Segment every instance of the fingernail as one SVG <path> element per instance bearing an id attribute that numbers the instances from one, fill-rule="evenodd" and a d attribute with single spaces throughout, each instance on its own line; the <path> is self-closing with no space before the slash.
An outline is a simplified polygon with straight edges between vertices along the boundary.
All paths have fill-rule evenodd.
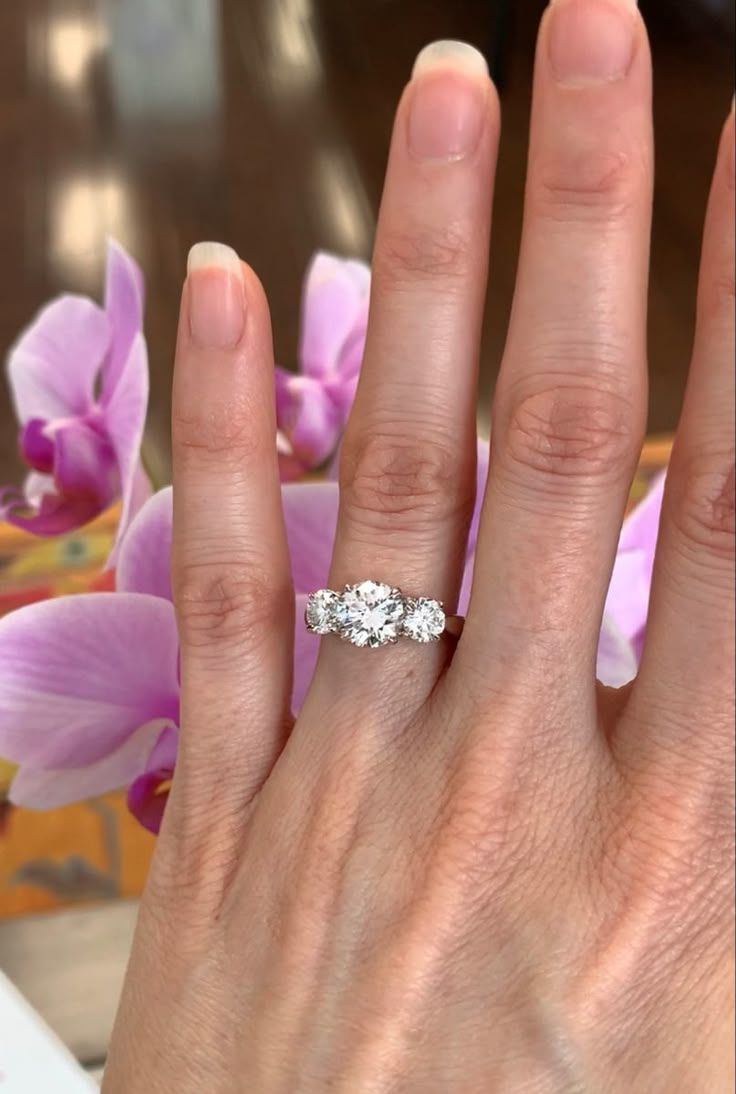
<path id="1" fill-rule="evenodd" d="M 414 64 L 408 125 L 408 140 L 411 153 L 420 160 L 452 160 L 461 159 L 471 153 L 478 144 L 485 121 L 488 84 L 488 67 L 481 53 L 465 42 L 445 40 L 431 43 L 419 53 Z"/>
<path id="2" fill-rule="evenodd" d="M 551 0 L 550 23 L 548 30 L 549 56 L 553 72 L 560 83 L 576 85 L 619 80 L 627 73 L 633 58 L 636 40 L 636 17 L 637 5 L 635 0 Z"/>
<path id="3" fill-rule="evenodd" d="M 245 302 L 241 263 L 237 254 L 231 247 L 215 242 L 203 242 L 195 245 L 190 251 L 187 264 L 188 280 L 190 330 L 196 341 L 204 347 L 227 348 L 235 346 L 242 337 L 245 320 Z"/>

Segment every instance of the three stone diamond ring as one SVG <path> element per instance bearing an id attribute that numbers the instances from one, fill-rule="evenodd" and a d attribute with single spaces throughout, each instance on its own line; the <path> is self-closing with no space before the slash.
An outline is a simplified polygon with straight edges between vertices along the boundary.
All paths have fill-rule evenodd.
<path id="1" fill-rule="evenodd" d="M 346 585 L 342 593 L 329 589 L 321 589 L 309 595 L 305 615 L 307 629 L 319 635 L 335 634 L 359 647 L 378 648 L 404 637 L 423 643 L 437 641 L 445 632 L 459 638 L 463 624 L 463 617 L 446 615 L 441 602 L 429 598 L 404 596 L 400 589 L 387 584 L 366 579 L 358 584 Z"/>

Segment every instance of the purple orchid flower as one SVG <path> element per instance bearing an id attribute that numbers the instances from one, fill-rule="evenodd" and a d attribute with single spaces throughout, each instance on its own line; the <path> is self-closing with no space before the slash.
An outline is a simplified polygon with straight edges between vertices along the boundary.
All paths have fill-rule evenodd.
<path id="1" fill-rule="evenodd" d="M 276 368 L 276 397 L 279 453 L 282 481 L 289 481 L 302 477 L 306 471 L 320 466 L 332 455 L 340 439 L 356 390 L 366 336 L 370 282 L 370 269 L 366 264 L 320 252 L 315 255 L 307 271 L 304 286 L 298 374 Z"/>
<path id="2" fill-rule="evenodd" d="M 133 515 L 151 491 L 139 458 L 148 394 L 148 370 L 146 346 L 142 331 L 143 307 L 143 279 L 138 266 L 121 247 L 110 241 L 107 256 L 106 298 L 104 310 L 84 296 L 63 295 L 42 310 L 9 353 L 8 377 L 16 414 L 20 425 L 19 445 L 22 458 L 30 470 L 22 491 L 11 487 L 0 489 L 0 519 L 41 536 L 60 534 L 85 524 L 118 499 L 123 503 L 116 545 Z"/>
<path id="3" fill-rule="evenodd" d="M 158 832 L 175 766 L 179 727 L 179 653 L 169 567 L 172 527 L 172 493 L 169 487 L 150 498 L 133 521 L 121 546 L 116 575 L 116 592 L 63 597 L 20 609 L 0 620 L 0 754 L 20 765 L 10 789 L 11 802 L 35 808 L 51 808 L 127 785 L 129 808 L 145 827 Z M 304 628 L 302 618 L 308 592 L 327 585 L 331 551 L 337 520 L 338 486 L 332 481 L 283 485 L 282 496 L 296 594 L 295 675 L 292 708 L 299 710 L 314 670 L 320 640 Z M 606 614 L 598 651 L 598 676 L 606 683 L 617 687 L 635 676 L 637 658 L 620 624 Z M 488 468 L 488 445 L 481 443 L 478 450 L 478 493 L 458 611 L 466 612 L 470 592 L 480 510 Z M 622 535 L 623 551 L 639 519 L 635 511 Z"/>

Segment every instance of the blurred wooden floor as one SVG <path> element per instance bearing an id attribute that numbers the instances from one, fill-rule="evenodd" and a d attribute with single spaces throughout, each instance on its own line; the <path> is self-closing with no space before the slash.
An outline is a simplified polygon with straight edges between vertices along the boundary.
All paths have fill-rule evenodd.
<path id="1" fill-rule="evenodd" d="M 504 123 L 483 363 L 482 405 L 487 406 L 501 351 L 514 274 L 520 220 L 533 42 L 543 3 L 532 0 L 292 0 L 8 0 L 0 5 L 0 298 L 0 349 L 2 354 L 39 305 L 61 289 L 99 293 L 106 233 L 116 236 L 140 259 L 148 281 L 147 329 L 152 361 L 152 400 L 146 455 L 157 480 L 169 473 L 168 413 L 171 363 L 179 290 L 188 247 L 202 237 L 230 241 L 259 271 L 271 300 L 278 360 L 287 365 L 294 362 L 301 274 L 312 251 L 321 247 L 368 257 L 394 105 L 418 48 L 435 37 L 463 37 L 484 49 L 501 77 Z M 733 92 L 733 13 L 731 0 L 641 0 L 653 39 L 658 147 L 651 309 L 651 430 L 672 429 L 681 399 L 692 328 L 693 298 L 702 218 L 717 136 Z M 12 417 L 4 390 L 0 395 L 0 484 L 19 474 Z"/>

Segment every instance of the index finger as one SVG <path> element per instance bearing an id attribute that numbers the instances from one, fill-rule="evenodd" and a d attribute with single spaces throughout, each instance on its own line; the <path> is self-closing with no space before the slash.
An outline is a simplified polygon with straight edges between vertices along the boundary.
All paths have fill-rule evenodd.
<path id="1" fill-rule="evenodd" d="M 293 628 L 293 599 L 278 474 L 271 332 L 266 298 L 255 275 L 230 248 L 217 244 L 199 244 L 192 250 L 182 300 L 173 389 L 174 539 L 172 578 L 181 642 L 182 711 L 181 761 L 197 773 L 198 791 L 232 794 L 232 807 L 247 803 L 267 775 L 279 751 L 289 719 Z"/>

